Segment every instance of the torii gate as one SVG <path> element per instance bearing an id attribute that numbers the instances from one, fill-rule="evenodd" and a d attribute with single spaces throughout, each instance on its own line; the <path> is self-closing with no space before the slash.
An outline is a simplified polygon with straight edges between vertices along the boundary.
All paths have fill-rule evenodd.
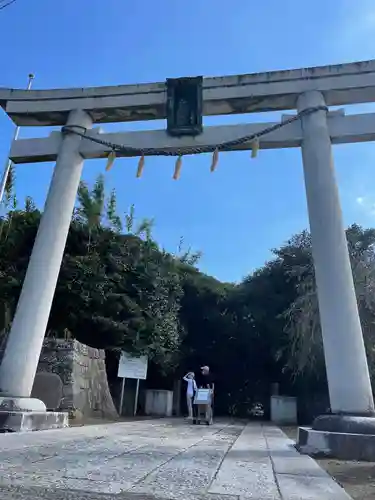
<path id="1" fill-rule="evenodd" d="M 184 154 L 188 152 L 214 151 L 214 164 L 219 150 L 262 149 L 301 147 L 302 153 L 311 234 L 331 407 L 334 414 L 373 416 L 375 412 L 370 380 L 334 170 L 331 144 L 375 141 L 375 113 L 346 116 L 343 110 L 329 112 L 327 106 L 375 102 L 375 60 L 367 62 L 255 74 L 199 79 L 179 79 L 162 83 L 76 89 L 30 90 L 0 89 L 0 104 L 15 124 L 22 126 L 63 126 L 63 133 L 55 132 L 44 138 L 15 140 L 12 145 L 10 157 L 14 163 L 57 161 L 47 198 L 44 211 L 27 271 L 0 371 L 0 384 L 3 409 L 11 400 L 14 408 L 21 410 L 46 411 L 43 403 L 30 399 L 31 392 L 54 294 L 82 170 L 84 159 L 107 157 L 114 148 L 118 156 L 151 155 L 161 151 L 165 154 Z M 202 128 L 202 115 L 220 115 L 297 109 L 299 115 L 280 124 L 264 123 Z M 93 124 L 161 119 L 168 117 L 168 130 L 107 133 L 92 128 Z M 261 132 L 266 128 L 270 131 L 264 136 Z M 112 145 L 128 145 L 117 149 Z"/>

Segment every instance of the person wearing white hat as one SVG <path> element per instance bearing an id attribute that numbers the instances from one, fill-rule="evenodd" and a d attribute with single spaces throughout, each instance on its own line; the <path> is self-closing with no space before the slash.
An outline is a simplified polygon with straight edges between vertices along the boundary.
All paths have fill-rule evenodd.
<path id="1" fill-rule="evenodd" d="M 184 381 L 187 382 L 187 389 L 186 396 L 188 412 L 188 418 L 191 419 L 193 418 L 193 401 L 194 395 L 197 390 L 197 384 L 196 386 L 195 376 L 194 372 L 188 372 L 183 378 Z"/>

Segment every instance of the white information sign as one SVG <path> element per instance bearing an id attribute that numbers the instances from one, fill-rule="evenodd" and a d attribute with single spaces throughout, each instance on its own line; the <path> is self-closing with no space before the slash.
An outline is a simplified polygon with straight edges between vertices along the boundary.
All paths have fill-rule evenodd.
<path id="1" fill-rule="evenodd" d="M 147 377 L 148 360 L 147 356 L 135 357 L 123 351 L 119 362 L 118 373 L 118 377 L 126 379 L 126 378 L 133 379 L 145 380 Z"/>

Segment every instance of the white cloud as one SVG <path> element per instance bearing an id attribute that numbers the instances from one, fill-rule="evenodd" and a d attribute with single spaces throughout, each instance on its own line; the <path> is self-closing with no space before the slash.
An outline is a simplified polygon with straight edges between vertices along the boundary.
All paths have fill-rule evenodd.
<path id="1" fill-rule="evenodd" d="M 369 196 L 358 196 L 356 199 L 356 203 L 361 209 L 365 214 L 372 217 L 375 216 L 375 197 Z"/>

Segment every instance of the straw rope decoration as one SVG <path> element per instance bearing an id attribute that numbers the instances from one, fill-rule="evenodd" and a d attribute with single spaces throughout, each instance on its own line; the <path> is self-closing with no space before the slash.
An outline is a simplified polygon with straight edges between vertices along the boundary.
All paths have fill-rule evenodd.
<path id="1" fill-rule="evenodd" d="M 260 147 L 260 138 L 306 116 L 319 111 L 329 112 L 327 106 L 315 106 L 304 110 L 278 123 L 273 124 L 266 127 L 262 130 L 250 135 L 244 136 L 219 144 L 213 145 L 191 146 L 168 148 L 144 148 L 140 149 L 129 146 L 113 143 L 100 138 L 98 135 L 89 135 L 87 130 L 80 126 L 65 126 L 61 129 L 63 134 L 67 134 L 72 133 L 92 142 L 102 145 L 110 149 L 107 159 L 106 171 L 109 171 L 112 167 L 116 157 L 116 153 L 123 153 L 124 156 L 140 156 L 136 176 L 138 178 L 142 177 L 145 161 L 145 156 L 173 156 L 177 157 L 173 177 L 174 180 L 178 180 L 181 174 L 182 162 L 183 156 L 188 155 L 206 153 L 212 153 L 212 157 L 210 170 L 212 173 L 216 170 L 218 163 L 220 151 L 230 151 L 239 146 L 248 144 L 251 151 L 251 158 L 256 158 Z"/>

